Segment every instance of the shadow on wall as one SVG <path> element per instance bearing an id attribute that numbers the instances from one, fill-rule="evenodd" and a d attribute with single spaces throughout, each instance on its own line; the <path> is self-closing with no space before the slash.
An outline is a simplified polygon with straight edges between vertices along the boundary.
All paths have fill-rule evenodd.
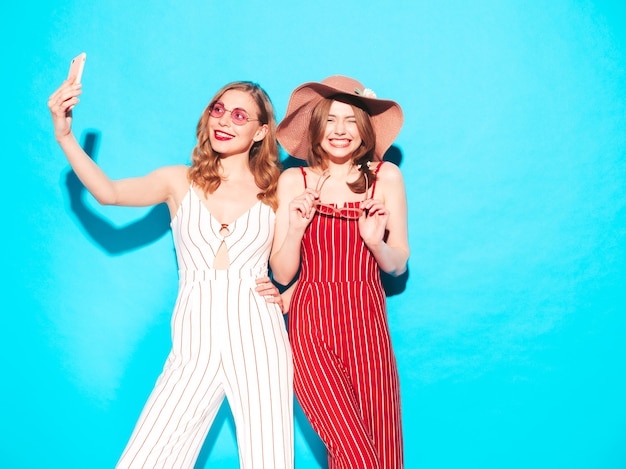
<path id="1" fill-rule="evenodd" d="M 120 228 L 116 227 L 92 211 L 84 202 L 85 188 L 74 172 L 71 170 L 67 173 L 65 182 L 70 200 L 70 208 L 90 238 L 110 254 L 120 254 L 154 242 L 163 236 L 169 229 L 170 215 L 166 204 L 160 204 L 153 207 L 148 214 L 141 219 Z M 99 132 L 90 131 L 85 134 L 82 145 L 86 153 L 95 161 L 98 147 Z"/>
<path id="2" fill-rule="evenodd" d="M 394 277 L 383 272 L 381 272 L 381 280 L 387 297 L 393 296 L 401 293 L 405 290 L 409 275 L 408 266 L 407 267 L 407 271 L 396 277 Z M 388 161 L 400 167 L 403 156 L 401 151 L 397 146 L 392 145 L 385 154 L 383 158 L 384 161 Z"/>

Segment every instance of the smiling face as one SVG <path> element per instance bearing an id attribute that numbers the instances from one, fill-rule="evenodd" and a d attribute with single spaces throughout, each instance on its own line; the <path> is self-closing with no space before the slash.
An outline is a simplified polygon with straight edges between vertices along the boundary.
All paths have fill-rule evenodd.
<path id="1" fill-rule="evenodd" d="M 349 104 L 338 101 L 333 101 L 330 107 L 328 114 L 324 133 L 320 143 L 321 148 L 331 157 L 342 159 L 351 157 L 360 146 L 362 141 L 358 127 L 353 107 Z"/>
<path id="2" fill-rule="evenodd" d="M 259 116 L 259 109 L 253 97 L 247 92 L 236 89 L 229 89 L 221 95 L 217 101 L 227 110 L 221 117 L 209 116 L 208 122 L 210 143 L 213 150 L 222 157 L 241 154 L 248 154 L 253 144 L 263 139 L 268 130 L 267 125 L 261 123 L 257 120 Z M 233 123 L 230 110 L 244 110 L 250 120 L 241 125 Z"/>

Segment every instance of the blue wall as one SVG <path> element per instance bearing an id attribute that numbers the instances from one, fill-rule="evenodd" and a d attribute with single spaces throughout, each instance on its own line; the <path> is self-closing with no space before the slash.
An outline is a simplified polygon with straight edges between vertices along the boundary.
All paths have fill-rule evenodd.
<path id="1" fill-rule="evenodd" d="M 173 246 L 165 210 L 101 207 L 80 189 L 53 137 L 45 101 L 67 73 L 69 59 L 81 51 L 88 52 L 82 101 L 75 113 L 75 132 L 111 177 L 141 175 L 161 165 L 189 162 L 197 119 L 213 93 L 228 80 L 251 79 L 264 85 L 282 118 L 291 89 L 302 83 L 335 74 L 353 75 L 381 96 L 399 101 L 407 118 L 392 154 L 407 178 L 412 254 L 406 284 L 392 285 L 388 313 L 400 367 L 407 468 L 626 468 L 626 48 L 626 3 L 622 1 L 450 1 L 414 0 L 373 3 L 350 1 L 137 2 L 60 0 L 53 2 L 4 2 L 0 8 L 3 80 L 1 133 L 3 218 L 2 343 L 4 372 L 0 394 L 0 466 L 10 468 L 111 468 L 121 452 L 169 349 L 169 321 L 177 284 Z M 233 425 L 226 407 L 217 421 L 197 467 L 238 467 Z M 300 469 L 324 467 L 319 444 L 299 411 L 296 416 L 296 460 Z"/>

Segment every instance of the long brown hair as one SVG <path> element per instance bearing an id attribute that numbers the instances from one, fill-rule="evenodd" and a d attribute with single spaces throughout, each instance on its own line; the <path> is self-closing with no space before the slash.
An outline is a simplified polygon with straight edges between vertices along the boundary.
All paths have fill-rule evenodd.
<path id="1" fill-rule="evenodd" d="M 276 192 L 280 168 L 278 145 L 276 139 L 276 124 L 273 106 L 268 95 L 258 84 L 248 81 L 240 81 L 227 84 L 220 90 L 215 95 L 203 112 L 196 129 L 197 143 L 192 153 L 192 165 L 189 171 L 189 180 L 200 188 L 206 195 L 215 191 L 222 182 L 220 156 L 211 147 L 209 138 L 208 121 L 212 105 L 221 98 L 226 91 L 233 90 L 239 90 L 249 93 L 256 102 L 259 112 L 259 124 L 265 124 L 268 128 L 268 132 L 262 140 L 253 144 L 249 152 L 249 164 L 256 183 L 260 190 L 256 197 L 276 210 L 278 203 Z"/>
<path id="2" fill-rule="evenodd" d="M 321 146 L 321 143 L 325 133 L 329 112 L 333 101 L 339 101 L 350 105 L 354 113 L 357 127 L 362 141 L 360 145 L 351 156 L 352 164 L 360 170 L 360 177 L 355 181 L 347 184 L 354 193 L 364 193 L 377 177 L 370 169 L 369 164 L 374 158 L 374 152 L 376 140 L 375 133 L 368 110 L 360 100 L 348 95 L 339 94 L 322 99 L 313 109 L 309 126 L 309 134 L 311 145 L 307 159 L 308 166 L 318 166 L 322 169 L 326 169 L 328 156 Z M 367 174 L 367 180 L 363 175 Z"/>

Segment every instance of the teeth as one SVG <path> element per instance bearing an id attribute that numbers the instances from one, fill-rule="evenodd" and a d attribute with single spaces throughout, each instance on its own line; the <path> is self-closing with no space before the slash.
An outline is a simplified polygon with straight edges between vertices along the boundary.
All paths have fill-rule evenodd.
<path id="1" fill-rule="evenodd" d="M 215 131 L 215 135 L 219 137 L 223 137 L 230 138 L 233 136 L 231 135 L 221 131 Z"/>

